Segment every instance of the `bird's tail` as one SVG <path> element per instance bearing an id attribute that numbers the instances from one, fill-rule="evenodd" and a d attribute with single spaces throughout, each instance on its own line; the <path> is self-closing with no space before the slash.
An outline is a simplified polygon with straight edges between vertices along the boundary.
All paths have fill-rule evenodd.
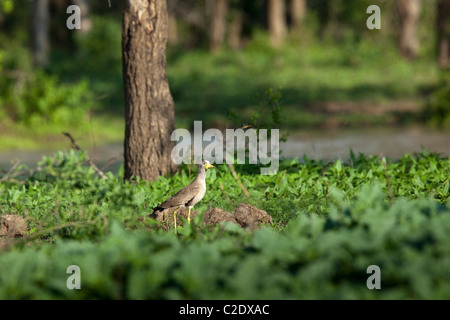
<path id="1" fill-rule="evenodd" d="M 161 211 L 165 209 L 163 208 L 158 206 L 154 208 L 153 209 L 153 213 L 155 213 L 157 211 Z"/>

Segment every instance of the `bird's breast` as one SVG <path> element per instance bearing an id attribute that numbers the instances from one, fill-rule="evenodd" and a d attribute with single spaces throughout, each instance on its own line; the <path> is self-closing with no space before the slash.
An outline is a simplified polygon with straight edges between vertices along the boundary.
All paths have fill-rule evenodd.
<path id="1" fill-rule="evenodd" d="M 191 203 L 189 203 L 190 206 L 194 206 L 197 203 L 202 200 L 206 192 L 206 183 L 203 183 L 199 185 L 199 189 L 197 193 L 193 199 L 192 199 Z"/>

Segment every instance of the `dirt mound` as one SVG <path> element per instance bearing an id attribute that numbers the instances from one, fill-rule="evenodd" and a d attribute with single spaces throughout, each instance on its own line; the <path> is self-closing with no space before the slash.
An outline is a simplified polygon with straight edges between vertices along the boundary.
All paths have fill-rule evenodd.
<path id="1" fill-rule="evenodd" d="M 215 225 L 220 223 L 221 222 L 232 222 L 238 224 L 239 224 L 233 214 L 222 209 L 223 208 L 215 207 L 217 208 L 210 209 L 206 211 L 203 217 L 204 223 L 204 225 Z"/>
<path id="2" fill-rule="evenodd" d="M 231 222 L 239 225 L 243 228 L 258 229 L 264 224 L 272 224 L 273 222 L 272 217 L 265 211 L 245 203 L 241 203 L 235 210 L 233 214 L 218 207 L 207 210 L 203 217 L 203 223 L 205 226 L 218 224 L 222 222 Z M 177 226 L 183 225 L 181 218 L 187 219 L 188 215 L 188 208 L 184 207 L 180 208 L 173 208 L 155 212 L 148 216 L 162 223 L 162 225 L 168 228 L 174 224 L 174 212 L 176 209 L 177 221 Z M 197 215 L 198 211 L 191 211 L 191 220 Z"/>
<path id="3" fill-rule="evenodd" d="M 272 217 L 265 211 L 256 207 L 250 205 L 246 203 L 242 203 L 235 210 L 234 214 L 237 221 L 243 228 L 247 227 L 253 229 L 260 228 L 262 224 L 266 223 L 269 224 L 273 224 Z"/>
<path id="4" fill-rule="evenodd" d="M 267 212 L 256 207 L 250 205 L 246 203 L 241 203 L 239 207 L 235 209 L 234 214 L 226 211 L 220 208 L 214 208 L 207 211 L 204 216 L 204 225 L 212 225 L 217 224 L 221 222 L 232 222 L 237 224 L 244 228 L 256 229 L 261 227 L 265 223 L 272 224 L 273 222 L 272 218 Z"/>
<path id="5" fill-rule="evenodd" d="M 2 215 L 0 219 L 0 249 L 5 248 L 12 242 L 12 239 L 22 237 L 27 230 L 28 229 L 27 225 L 25 221 L 22 217 L 15 215 Z"/>
<path id="6" fill-rule="evenodd" d="M 0 237 L 8 237 L 13 238 L 22 237 L 27 230 L 27 225 L 25 221 L 22 217 L 15 215 L 2 215 L 0 221 Z"/>

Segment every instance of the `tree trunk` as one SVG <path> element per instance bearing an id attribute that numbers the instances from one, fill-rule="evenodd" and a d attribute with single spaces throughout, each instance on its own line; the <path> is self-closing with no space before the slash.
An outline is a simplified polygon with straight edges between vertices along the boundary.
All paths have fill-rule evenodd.
<path id="1" fill-rule="evenodd" d="M 73 4 L 79 6 L 81 11 L 81 27 L 80 32 L 84 34 L 89 32 L 92 28 L 92 22 L 90 12 L 90 1 L 88 0 L 72 0 Z"/>
<path id="2" fill-rule="evenodd" d="M 176 171 L 176 166 L 171 159 L 171 152 L 174 144 L 171 140 L 171 135 L 175 128 L 174 121 L 174 103 L 170 92 L 166 70 L 166 44 L 168 36 L 168 14 L 165 0 L 129 0 L 129 4 L 124 13 L 122 41 L 123 49 L 123 72 L 125 96 L 125 117 L 126 123 L 124 147 L 124 153 L 125 179 L 133 179 L 137 177 L 146 180 L 153 180 L 158 177 Z"/>
<path id="3" fill-rule="evenodd" d="M 306 15 L 306 0 L 291 0 L 291 20 L 292 18 L 291 25 L 291 29 L 295 34 L 295 32 L 299 32 L 304 19 Z"/>
<path id="4" fill-rule="evenodd" d="M 273 46 L 278 47 L 282 44 L 285 37 L 287 33 L 285 5 L 285 0 L 268 0 L 268 21 L 270 37 L 270 40 Z"/>
<path id="5" fill-rule="evenodd" d="M 440 68 L 446 68 L 450 67 L 450 0 L 441 0 L 438 2 L 437 13 L 438 41 L 438 60 Z"/>
<path id="6" fill-rule="evenodd" d="M 30 29 L 31 41 L 31 50 L 33 63 L 34 67 L 41 68 L 46 67 L 49 62 L 49 0 L 32 0 L 31 21 Z"/>
<path id="7" fill-rule="evenodd" d="M 170 12 L 168 16 L 169 22 L 169 26 L 168 43 L 173 46 L 177 45 L 179 43 L 178 30 L 178 25 L 177 20 L 175 14 L 171 13 Z"/>
<path id="8" fill-rule="evenodd" d="M 399 15 L 399 46 L 400 54 L 404 57 L 412 61 L 417 55 L 419 47 L 419 42 L 417 29 L 421 11 L 421 0 L 397 0 L 397 8 Z"/>
<path id="9" fill-rule="evenodd" d="M 220 49 L 224 43 L 226 31 L 226 20 L 228 8 L 228 0 L 214 0 L 214 4 L 213 13 L 211 24 L 210 45 L 210 51 L 216 51 Z"/>
<path id="10" fill-rule="evenodd" d="M 232 20 L 229 27 L 228 42 L 229 47 L 233 50 L 237 50 L 240 49 L 241 45 L 242 23 L 242 16 L 241 12 L 235 12 Z"/>

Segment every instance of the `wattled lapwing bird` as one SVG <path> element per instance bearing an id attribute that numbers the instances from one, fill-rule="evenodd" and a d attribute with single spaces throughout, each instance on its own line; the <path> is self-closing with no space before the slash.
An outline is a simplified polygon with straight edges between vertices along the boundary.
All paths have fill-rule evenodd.
<path id="1" fill-rule="evenodd" d="M 186 186 L 177 193 L 153 209 L 153 214 L 156 211 L 161 211 L 172 208 L 189 207 L 188 216 L 188 223 L 190 223 L 190 212 L 192 207 L 202 200 L 206 192 L 206 171 L 209 169 L 215 167 L 208 162 L 210 161 L 204 160 L 198 166 L 198 171 L 197 176 L 190 184 Z M 174 221 L 175 233 L 176 231 L 176 209 L 174 212 Z"/>

